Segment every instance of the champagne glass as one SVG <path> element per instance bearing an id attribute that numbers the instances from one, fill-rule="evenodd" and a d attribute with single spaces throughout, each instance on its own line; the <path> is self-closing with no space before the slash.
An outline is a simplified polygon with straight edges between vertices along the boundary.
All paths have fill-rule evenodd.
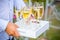
<path id="1" fill-rule="evenodd" d="M 42 6 L 38 7 L 38 17 L 39 21 L 43 16 L 44 12 L 44 8 L 45 7 Z"/>
<path id="2" fill-rule="evenodd" d="M 27 20 L 29 17 L 30 13 L 29 12 L 29 8 L 25 8 L 22 12 L 22 16 L 24 20 Z"/>
<path id="3" fill-rule="evenodd" d="M 41 20 L 41 18 L 42 18 L 44 13 L 44 9 L 43 2 L 39 4 L 37 8 L 38 14 L 38 19 Z"/>

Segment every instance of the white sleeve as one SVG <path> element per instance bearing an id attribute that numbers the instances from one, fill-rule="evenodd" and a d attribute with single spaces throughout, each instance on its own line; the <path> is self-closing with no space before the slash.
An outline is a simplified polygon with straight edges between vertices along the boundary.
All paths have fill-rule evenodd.
<path id="1" fill-rule="evenodd" d="M 9 21 L 1 19 L 0 20 L 0 32 L 5 31 L 6 28 Z"/>
<path id="2" fill-rule="evenodd" d="M 25 7 L 26 5 L 23 0 L 14 0 L 14 5 L 17 10 L 19 10 Z"/>

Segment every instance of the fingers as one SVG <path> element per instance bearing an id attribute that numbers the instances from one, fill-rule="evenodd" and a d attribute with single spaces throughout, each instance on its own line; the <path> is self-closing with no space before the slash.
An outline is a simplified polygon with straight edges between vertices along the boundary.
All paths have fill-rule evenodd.
<path id="1" fill-rule="evenodd" d="M 17 38 L 20 36 L 17 30 L 16 30 L 15 34 Z"/>
<path id="2" fill-rule="evenodd" d="M 14 29 L 13 36 L 17 38 L 19 37 L 19 34 L 17 30 L 18 27 L 15 23 L 14 25 Z"/>
<path id="3" fill-rule="evenodd" d="M 18 33 L 16 26 L 13 32 L 13 35 L 11 35 L 17 38 L 19 37 L 19 31 Z"/>
<path id="4" fill-rule="evenodd" d="M 17 30 L 15 30 L 13 34 L 14 37 L 18 38 L 19 36 L 19 34 Z"/>

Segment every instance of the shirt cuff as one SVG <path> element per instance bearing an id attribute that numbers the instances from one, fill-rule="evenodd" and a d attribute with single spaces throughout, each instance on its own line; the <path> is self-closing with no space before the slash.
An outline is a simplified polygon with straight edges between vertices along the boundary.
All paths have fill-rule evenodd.
<path id="1" fill-rule="evenodd" d="M 0 19 L 0 25 L 1 31 L 5 31 L 6 28 L 8 24 L 9 20 L 6 20 Z"/>

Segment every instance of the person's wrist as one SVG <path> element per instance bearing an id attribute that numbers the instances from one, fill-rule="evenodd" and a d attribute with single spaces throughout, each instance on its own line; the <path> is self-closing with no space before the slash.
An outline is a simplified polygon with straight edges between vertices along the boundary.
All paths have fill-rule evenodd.
<path id="1" fill-rule="evenodd" d="M 10 22 L 9 21 L 5 30 L 6 32 L 8 31 L 10 30 L 8 30 L 10 26 L 12 23 Z"/>

